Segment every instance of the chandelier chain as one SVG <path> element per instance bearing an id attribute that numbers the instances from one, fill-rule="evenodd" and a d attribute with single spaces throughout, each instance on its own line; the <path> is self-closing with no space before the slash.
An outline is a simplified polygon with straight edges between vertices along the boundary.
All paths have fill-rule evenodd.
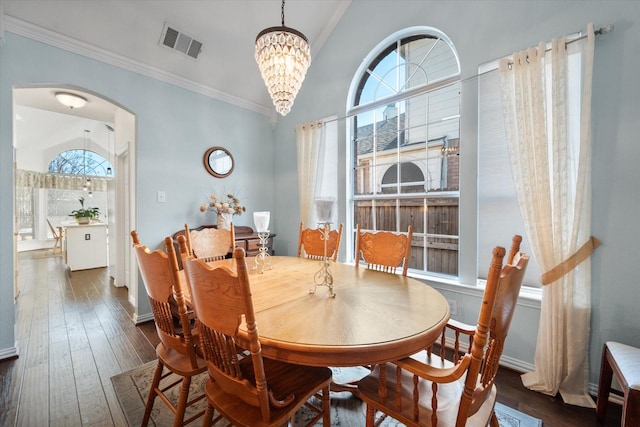
<path id="1" fill-rule="evenodd" d="M 284 28 L 285 24 L 285 16 L 284 14 L 285 0 L 282 1 L 281 10 L 281 19 L 282 25 Z"/>

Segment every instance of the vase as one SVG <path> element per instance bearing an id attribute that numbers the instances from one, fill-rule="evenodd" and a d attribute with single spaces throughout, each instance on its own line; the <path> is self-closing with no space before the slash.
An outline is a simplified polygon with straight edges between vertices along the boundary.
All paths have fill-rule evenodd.
<path id="1" fill-rule="evenodd" d="M 218 213 L 217 218 L 217 228 L 220 229 L 225 229 L 230 230 L 231 226 L 232 218 L 233 215 L 230 213 Z"/>

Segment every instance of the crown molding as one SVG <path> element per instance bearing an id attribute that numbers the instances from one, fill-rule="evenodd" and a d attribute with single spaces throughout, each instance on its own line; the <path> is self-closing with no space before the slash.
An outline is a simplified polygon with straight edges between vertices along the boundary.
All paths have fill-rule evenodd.
<path id="1" fill-rule="evenodd" d="M 3 22 L 3 29 L 24 37 L 55 47 L 123 69 L 179 87 L 251 111 L 270 117 L 272 116 L 272 106 L 266 107 L 195 82 L 157 68 L 78 40 L 4 14 L 0 18 Z"/>

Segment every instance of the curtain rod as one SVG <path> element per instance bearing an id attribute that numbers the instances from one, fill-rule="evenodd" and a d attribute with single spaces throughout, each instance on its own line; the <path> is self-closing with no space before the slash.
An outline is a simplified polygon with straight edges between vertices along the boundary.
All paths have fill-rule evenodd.
<path id="1" fill-rule="evenodd" d="M 609 25 L 595 29 L 594 30 L 594 35 L 596 36 L 604 34 L 611 32 L 614 28 L 613 24 L 609 24 Z M 565 46 L 570 44 L 587 38 L 588 34 L 582 34 L 574 38 L 569 39 L 565 41 Z M 548 52 L 552 50 L 551 46 L 551 42 L 546 42 L 547 47 L 544 52 Z M 513 62 L 509 60 L 508 64 L 510 69 Z M 566 35 L 565 38 L 571 37 L 571 35 Z M 482 72 L 478 74 L 483 74 Z M 527 60 L 528 63 L 528 57 Z"/>
<path id="2" fill-rule="evenodd" d="M 595 36 L 605 34 L 613 31 L 614 29 L 614 24 L 610 24 L 603 27 L 598 28 L 594 30 L 594 32 Z M 565 43 L 567 44 L 581 40 L 587 37 L 587 36 L 588 35 L 584 34 L 574 39 L 569 40 Z"/>
<path id="3" fill-rule="evenodd" d="M 461 83 L 465 83 L 469 81 L 477 79 L 479 75 L 484 74 L 494 69 L 497 69 L 497 64 L 500 59 L 497 59 L 480 66 L 483 70 L 470 77 L 463 79 L 458 80 Z M 610 24 L 593 30 L 596 36 L 609 33 L 614 30 L 614 24 Z M 357 114 L 349 114 L 344 116 L 337 116 L 334 118 L 322 120 L 322 124 L 347 119 Z M 566 41 L 565 44 L 569 44 L 583 39 L 587 37 L 586 33 Z M 496 64 L 493 66 L 489 65 L 491 64 Z M 570 35 L 564 36 L 569 37 Z M 549 48 L 547 51 L 551 49 Z"/>

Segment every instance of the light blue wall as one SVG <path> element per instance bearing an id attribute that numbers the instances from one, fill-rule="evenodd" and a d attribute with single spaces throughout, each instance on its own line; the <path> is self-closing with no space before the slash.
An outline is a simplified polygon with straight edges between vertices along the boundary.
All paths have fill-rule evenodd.
<path id="1" fill-rule="evenodd" d="M 164 237 L 182 229 L 186 221 L 193 227 L 213 222 L 211 214 L 201 214 L 198 209 L 212 191 L 235 193 L 249 212 L 233 219 L 237 225 L 253 225 L 252 212 L 256 210 L 273 210 L 273 130 L 267 117 L 189 91 L 184 89 L 6 32 L 6 43 L 0 50 L 0 190 L 3 202 L 0 206 L 0 351 L 14 347 L 13 260 L 12 229 L 12 135 L 12 86 L 38 83 L 71 84 L 102 94 L 132 111 L 137 116 L 137 228 L 142 242 L 153 248 L 161 246 Z M 214 144 L 229 148 L 236 160 L 235 170 L 229 178 L 217 179 L 205 172 L 202 159 L 204 152 Z M 144 287 L 140 282 L 138 316 L 150 313 Z M 166 192 L 167 203 L 157 203 L 156 197 L 158 189 Z"/>
<path id="2" fill-rule="evenodd" d="M 354 0 L 321 51 L 314 57 L 306 79 L 290 114 L 279 122 L 276 132 L 276 189 L 292 188 L 276 194 L 276 206 L 296 206 L 297 194 L 289 183 L 295 180 L 295 135 L 291 130 L 294 124 L 335 114 L 344 116 L 349 86 L 361 62 L 378 43 L 394 32 L 411 26 L 431 26 L 443 31 L 453 42 L 459 54 L 464 83 L 462 88 L 461 183 L 461 278 L 463 283 L 473 284 L 476 276 L 476 259 L 480 259 L 479 269 L 488 269 L 488 254 L 476 254 L 476 195 L 477 91 L 474 76 L 479 65 L 555 37 L 585 29 L 589 21 L 597 26 L 615 24 L 615 31 L 597 38 L 596 43 L 593 95 L 593 234 L 604 242 L 592 258 L 592 312 L 590 356 L 590 383 L 597 383 L 602 344 L 606 340 L 617 340 L 640 347 L 640 284 L 640 263 L 635 259 L 640 240 L 638 183 L 640 179 L 640 146 L 637 142 L 640 134 L 640 86 L 637 82 L 640 68 L 640 2 L 634 1 L 366 1 Z M 536 304 L 523 300 L 517 309 L 505 352 L 505 358 L 532 364 L 539 314 Z M 457 300 L 460 320 L 475 322 L 479 305 L 478 293 L 469 289 L 436 284 L 448 298 Z M 284 213 L 277 210 L 278 240 L 291 254 L 297 238 L 295 228 L 283 226 L 288 220 Z M 346 175 L 344 148 L 340 159 L 341 183 Z M 347 145 L 345 133 L 340 131 L 340 147 Z M 340 201 L 343 222 L 345 201 L 344 194 Z M 353 249 L 342 247 L 342 256 Z M 343 131 L 346 125 L 342 119 L 339 125 Z"/>
<path id="3" fill-rule="evenodd" d="M 11 195 L 11 86 L 15 84 L 52 82 L 73 84 L 102 93 L 138 114 L 138 215 L 140 236 L 152 246 L 160 244 L 163 237 L 179 228 L 185 220 L 198 225 L 201 215 L 194 210 L 212 186 L 240 190 L 240 196 L 250 211 L 271 209 L 274 232 L 278 232 L 275 248 L 279 254 L 296 254 L 298 206 L 294 124 L 333 115 L 344 116 L 348 89 L 359 64 L 380 41 L 398 30 L 412 26 L 433 26 L 449 36 L 459 52 L 463 76 L 462 134 L 461 271 L 462 283 L 471 284 L 476 276 L 476 163 L 477 95 L 474 77 L 478 65 L 554 37 L 584 29 L 589 21 L 598 25 L 615 24 L 615 32 L 597 38 L 594 77 L 593 134 L 593 234 L 604 242 L 592 258 L 592 325 L 590 359 L 590 382 L 596 383 L 602 342 L 613 339 L 640 347 L 640 284 L 640 265 L 634 257 L 640 240 L 638 183 L 640 179 L 640 144 L 636 143 L 640 134 L 640 85 L 636 84 L 640 61 L 640 2 L 603 0 L 527 1 L 450 1 L 354 0 L 321 51 L 314 54 L 313 62 L 290 115 L 280 119 L 273 133 L 266 118 L 174 87 L 8 34 L 6 45 L 0 49 L 0 191 L 4 200 Z M 0 210 L 0 350 L 14 345 L 12 290 L 11 206 L 2 202 Z M 523 302 L 517 309 L 504 356 L 512 360 L 532 364 L 539 313 L 535 303 Z M 201 155 L 208 146 L 221 144 L 232 149 L 238 165 L 233 175 L 219 184 L 201 168 Z M 448 298 L 457 299 L 460 320 L 474 322 L 479 308 L 478 292 L 468 288 L 438 285 Z M 347 177 L 345 120 L 340 120 L 339 183 Z M 156 190 L 167 190 L 168 204 L 155 203 Z M 340 222 L 345 222 L 345 194 L 340 195 Z M 250 216 L 240 217 L 239 224 L 251 224 Z M 480 255 L 480 268 L 486 269 L 489 262 Z M 341 258 L 351 249 L 342 247 Z"/>

